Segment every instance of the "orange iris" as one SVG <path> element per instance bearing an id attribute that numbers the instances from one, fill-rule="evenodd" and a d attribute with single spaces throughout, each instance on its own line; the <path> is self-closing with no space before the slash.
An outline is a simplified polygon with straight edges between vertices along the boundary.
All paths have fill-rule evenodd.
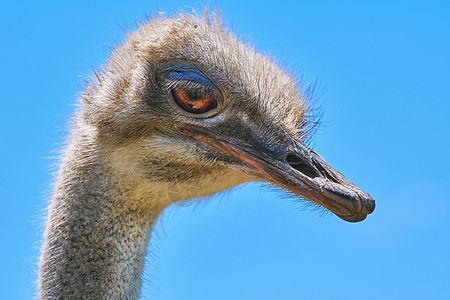
<path id="1" fill-rule="evenodd" d="M 189 91 L 182 89 L 173 89 L 172 92 L 173 97 L 178 106 L 184 110 L 188 112 L 198 114 L 203 113 L 217 106 L 211 94 L 207 92 Z"/>

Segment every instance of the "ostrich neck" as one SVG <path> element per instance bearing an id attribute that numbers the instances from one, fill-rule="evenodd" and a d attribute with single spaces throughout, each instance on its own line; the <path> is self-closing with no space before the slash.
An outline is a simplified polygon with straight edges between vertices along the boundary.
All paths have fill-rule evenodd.
<path id="1" fill-rule="evenodd" d="M 151 206 L 144 209 L 136 203 L 144 199 L 133 199 L 133 193 L 113 175 L 101 160 L 97 149 L 86 147 L 87 141 L 75 133 L 73 139 L 79 141 L 69 145 L 56 183 L 55 190 L 50 208 L 40 266 L 39 293 L 41 299 L 137 299 L 140 293 L 142 272 L 148 243 L 152 227 L 158 215 L 164 209 Z"/>

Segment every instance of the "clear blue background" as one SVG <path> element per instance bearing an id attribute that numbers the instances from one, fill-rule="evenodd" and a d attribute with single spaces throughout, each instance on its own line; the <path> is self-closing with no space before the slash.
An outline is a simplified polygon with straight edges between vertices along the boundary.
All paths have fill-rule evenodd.
<path id="1" fill-rule="evenodd" d="M 324 122 L 315 139 L 314 149 L 359 186 L 371 193 L 377 201 L 376 211 L 362 223 L 352 224 L 344 222 L 332 215 L 325 216 L 306 210 L 274 191 L 252 184 L 195 205 L 179 205 L 166 210 L 156 226 L 144 279 L 143 298 L 172 299 L 450 299 L 450 199 L 449 194 L 450 112 L 450 5 L 448 1 L 276 1 L 219 1 L 226 23 L 244 40 L 277 57 L 280 63 L 311 81 L 319 80 L 323 88 Z M 54 157 L 66 134 L 66 123 L 73 110 L 73 105 L 91 68 L 103 63 L 111 48 L 148 13 L 166 11 L 168 16 L 176 8 L 187 11 L 191 8 L 202 9 L 204 1 L 79 1 L 74 2 L 2 1 L 0 5 L 0 198 L 1 204 L 0 299 L 29 299 L 33 297 L 36 268 L 47 201 L 50 194 Z"/>

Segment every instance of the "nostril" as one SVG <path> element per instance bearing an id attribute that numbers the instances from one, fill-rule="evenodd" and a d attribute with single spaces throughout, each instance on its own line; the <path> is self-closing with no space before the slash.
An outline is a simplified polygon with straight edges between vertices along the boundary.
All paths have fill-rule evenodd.
<path id="1" fill-rule="evenodd" d="M 293 168 L 307 176 L 313 178 L 317 177 L 318 175 L 316 170 L 304 162 L 304 160 L 294 154 L 291 153 L 286 156 L 286 160 L 289 165 Z"/>
<path id="2" fill-rule="evenodd" d="M 333 176 L 319 163 L 313 160 L 313 162 L 318 171 L 326 178 L 336 183 L 339 183 L 339 181 Z"/>

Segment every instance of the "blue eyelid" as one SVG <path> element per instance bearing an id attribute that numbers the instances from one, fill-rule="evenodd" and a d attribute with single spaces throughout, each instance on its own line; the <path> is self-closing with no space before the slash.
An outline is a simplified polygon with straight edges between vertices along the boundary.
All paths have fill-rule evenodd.
<path id="1" fill-rule="evenodd" d="M 192 81 L 206 85 L 210 87 L 214 86 L 211 81 L 206 78 L 203 74 L 201 74 L 199 70 L 193 68 L 179 67 L 177 68 L 170 68 L 166 69 L 166 71 L 165 75 L 167 78 L 174 79 L 180 79 L 185 80 Z"/>

